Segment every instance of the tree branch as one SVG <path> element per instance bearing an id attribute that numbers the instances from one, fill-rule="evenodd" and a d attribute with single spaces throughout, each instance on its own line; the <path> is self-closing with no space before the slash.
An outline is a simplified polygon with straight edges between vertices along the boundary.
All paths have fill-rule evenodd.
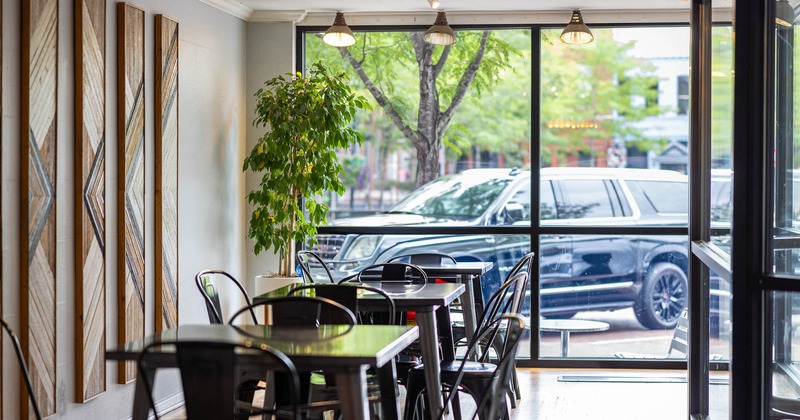
<path id="1" fill-rule="evenodd" d="M 416 134 L 408 125 L 404 123 L 401 116 L 393 107 L 389 100 L 368 76 L 360 62 L 351 54 L 347 48 L 339 47 L 339 52 L 348 61 L 364 84 L 378 103 L 384 110 L 393 122 L 409 140 L 414 141 Z"/>
<path id="2" fill-rule="evenodd" d="M 440 74 L 446 62 L 449 55 L 451 48 L 450 44 L 449 46 L 445 46 L 441 56 L 435 65 L 433 75 L 434 79 L 438 79 L 439 74 Z"/>
<path id="3" fill-rule="evenodd" d="M 485 30 L 482 35 L 480 45 L 474 57 L 463 73 L 452 101 L 446 110 L 441 115 L 438 122 L 437 133 L 441 137 L 444 133 L 444 131 L 452 118 L 455 110 L 463 99 L 468 89 L 475 77 L 481 62 L 484 56 L 489 36 L 491 31 Z"/>

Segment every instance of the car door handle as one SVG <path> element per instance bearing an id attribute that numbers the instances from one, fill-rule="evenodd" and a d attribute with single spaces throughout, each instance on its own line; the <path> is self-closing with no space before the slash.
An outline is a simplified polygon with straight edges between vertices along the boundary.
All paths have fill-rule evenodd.
<path id="1" fill-rule="evenodd" d="M 494 244 L 496 243 L 496 239 L 494 235 L 490 235 L 484 238 L 485 242 L 489 243 L 490 244 Z"/>

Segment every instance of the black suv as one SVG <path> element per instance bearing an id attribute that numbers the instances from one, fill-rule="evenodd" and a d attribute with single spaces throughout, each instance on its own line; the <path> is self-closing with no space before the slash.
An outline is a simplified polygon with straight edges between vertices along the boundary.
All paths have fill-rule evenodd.
<path id="1" fill-rule="evenodd" d="M 646 327 L 653 329 L 672 328 L 688 302 L 688 242 L 685 236 L 585 234 L 541 236 L 539 257 L 540 312 L 544 317 L 567 318 L 582 310 L 614 310 L 633 306 L 638 320 Z M 543 226 L 687 226 L 688 181 L 686 176 L 672 171 L 631 169 L 588 168 L 542 168 L 540 213 Z M 416 190 L 386 213 L 371 216 L 337 220 L 333 226 L 465 226 L 530 225 L 530 172 L 510 169 L 476 169 L 442 177 Z M 416 252 L 439 252 L 451 255 L 460 261 L 492 261 L 495 268 L 481 279 L 484 299 L 497 289 L 501 280 L 518 259 L 529 251 L 531 238 L 527 235 L 478 235 L 472 234 L 442 235 L 421 233 L 412 235 L 318 235 L 317 251 L 330 261 L 335 278 L 345 277 L 370 264 L 387 261 L 394 256 Z M 718 305 L 712 296 L 712 312 L 718 312 Z"/>

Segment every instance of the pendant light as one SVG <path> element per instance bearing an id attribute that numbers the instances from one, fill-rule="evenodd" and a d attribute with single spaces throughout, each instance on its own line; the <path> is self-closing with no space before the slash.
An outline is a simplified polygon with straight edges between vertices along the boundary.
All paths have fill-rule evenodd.
<path id="1" fill-rule="evenodd" d="M 591 31 L 584 22 L 579 9 L 573 10 L 572 16 L 570 21 L 561 34 L 560 38 L 563 43 L 570 44 L 586 44 L 593 41 L 594 37 Z"/>
<path id="2" fill-rule="evenodd" d="M 453 30 L 449 25 L 447 21 L 445 11 L 439 11 L 434 23 L 426 32 L 423 39 L 428 43 L 434 45 L 453 45 L 456 41 L 456 36 Z"/>
<path id="3" fill-rule="evenodd" d="M 346 24 L 344 16 L 342 12 L 337 12 L 333 24 L 326 32 L 323 37 L 323 40 L 326 44 L 337 47 L 345 47 L 355 44 L 355 39 L 352 31 Z"/>
<path id="4" fill-rule="evenodd" d="M 794 23 L 795 14 L 793 8 L 790 3 L 786 0 L 777 0 L 775 6 L 775 20 L 777 24 L 786 27 L 792 27 Z"/>

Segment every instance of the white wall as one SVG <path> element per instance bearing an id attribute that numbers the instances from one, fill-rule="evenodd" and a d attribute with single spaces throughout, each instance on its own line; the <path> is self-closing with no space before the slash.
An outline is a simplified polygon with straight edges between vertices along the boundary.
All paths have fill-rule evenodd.
<path id="1" fill-rule="evenodd" d="M 146 230 L 146 323 L 148 333 L 153 331 L 154 198 L 154 15 L 161 12 L 180 23 L 179 64 L 179 323 L 207 323 L 205 308 L 194 286 L 193 274 L 204 268 L 222 268 L 241 278 L 245 267 L 244 216 L 245 177 L 240 168 L 245 148 L 246 119 L 245 62 L 245 22 L 195 0 L 132 0 L 146 12 Z M 73 1 L 61 0 L 59 9 L 57 212 L 57 405 L 59 418 L 80 419 L 117 419 L 130 417 L 133 385 L 116 385 L 116 363 L 107 363 L 107 391 L 84 405 L 74 403 L 74 285 L 73 168 L 73 65 Z M 18 240 L 18 203 L 21 198 L 19 186 L 19 111 L 20 0 L 4 0 L 3 5 L 2 86 L 2 314 L 17 330 L 19 321 Z M 117 164 L 116 109 L 116 2 L 109 0 L 107 4 L 106 89 L 106 245 L 106 342 L 109 347 L 116 344 L 117 217 L 116 178 Z M 13 354 L 7 340 L 3 354 L 2 419 L 19 419 L 18 374 Z M 158 376 L 156 390 L 166 406 L 180 402 L 180 384 L 174 373 Z"/>
<path id="2" fill-rule="evenodd" d="M 295 27 L 293 23 L 277 23 L 249 22 L 247 26 L 246 66 L 247 70 L 246 84 L 247 100 L 247 146 L 246 153 L 250 151 L 265 130 L 253 128 L 252 122 L 255 118 L 255 101 L 253 94 L 262 87 L 264 82 L 277 75 L 295 71 Z M 257 256 L 253 252 L 253 245 L 251 239 L 246 239 L 247 256 L 246 269 L 246 275 L 249 291 L 254 290 L 253 280 L 256 275 L 271 273 L 277 272 L 278 258 L 270 251 L 263 252 Z M 248 173 L 246 183 L 248 191 L 257 187 L 260 178 L 252 173 Z M 246 232 L 250 217 L 250 208 L 248 207 L 243 223 Z"/>

